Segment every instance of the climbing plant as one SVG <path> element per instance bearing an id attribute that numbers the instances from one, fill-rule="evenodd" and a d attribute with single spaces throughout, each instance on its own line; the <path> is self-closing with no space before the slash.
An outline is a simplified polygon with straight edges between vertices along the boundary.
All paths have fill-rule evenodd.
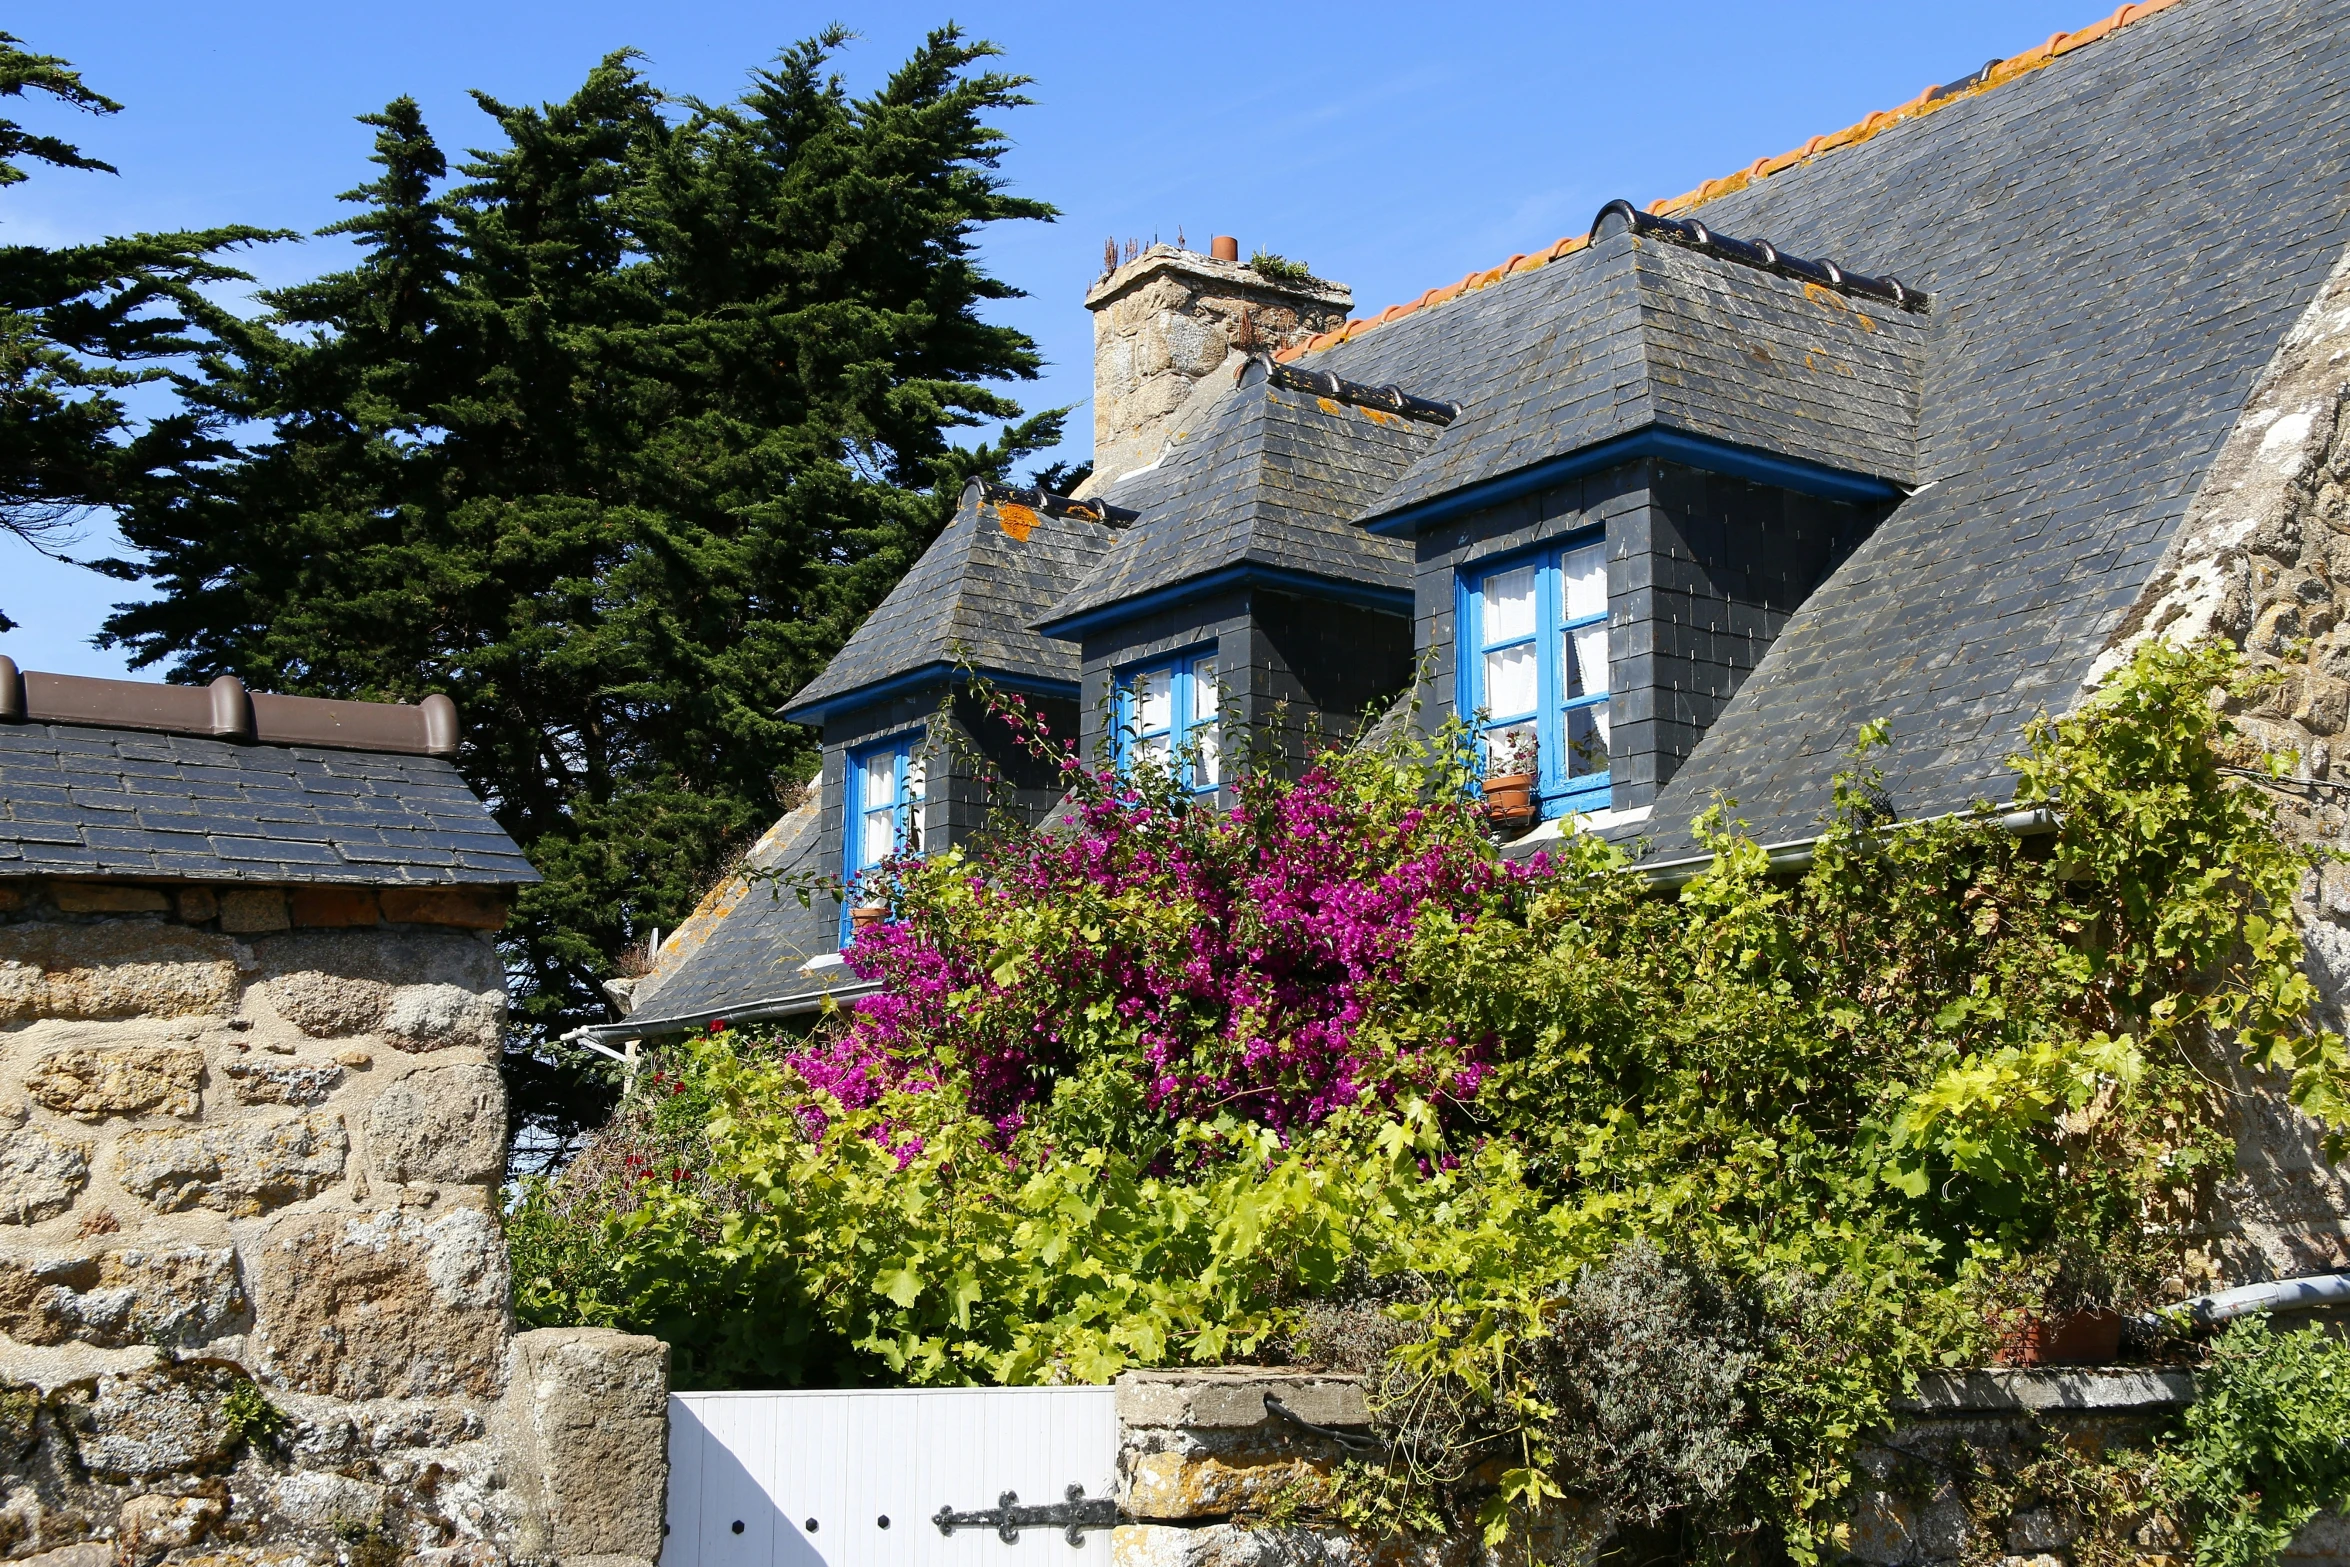
<path id="1" fill-rule="evenodd" d="M 892 920 L 858 937 L 846 958 L 881 990 L 806 1034 L 759 1037 L 723 1028 L 668 1055 L 596 1157 L 527 1192 L 514 1217 L 518 1306 L 526 1320 L 627 1325 L 669 1337 L 689 1383 L 1103 1381 L 1129 1366 L 1351 1356 L 1372 1378 L 1385 1454 L 1309 1505 L 1374 1528 L 1482 1527 L 1489 1541 L 1544 1539 L 1581 1499 L 1643 1497 L 1643 1523 L 1735 1553 L 1835 1554 L 1855 1446 L 1919 1370 L 1980 1356 L 1999 1313 L 2146 1304 L 2187 1261 L 2187 1217 L 2225 1152 L 2218 1069 L 2236 1048 L 2320 1118 L 2343 1120 L 2344 1043 L 2314 1024 L 2290 907 L 2313 857 L 2281 839 L 2256 779 L 2286 765 L 2248 752 L 2218 700 L 2247 681 L 2231 650 L 2148 646 L 2077 714 L 2036 724 L 2014 766 L 2019 823 L 1990 808 L 1914 824 L 1888 820 L 1865 731 L 1807 870 L 1779 875 L 1724 801 L 1699 824 L 1712 864 L 1675 893 L 1658 893 L 1623 849 L 1576 835 L 1523 862 L 1498 857 L 1471 802 L 1457 735 L 1330 750 L 1297 780 L 1245 773 L 1227 809 L 1199 805 L 1150 768 L 1125 776 L 1060 757 L 1074 797 L 1066 826 L 1003 831 L 885 873 Z M 1675 1410 L 1708 1410 L 1706 1444 L 1650 1439 Z"/>

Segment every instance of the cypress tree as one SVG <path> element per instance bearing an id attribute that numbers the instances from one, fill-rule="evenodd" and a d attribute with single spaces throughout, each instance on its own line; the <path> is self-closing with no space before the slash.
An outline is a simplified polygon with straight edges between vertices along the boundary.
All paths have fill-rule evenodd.
<path id="1" fill-rule="evenodd" d="M 218 331 L 239 332 L 235 321 L 201 297 L 199 286 L 246 277 L 216 258 L 222 250 L 273 236 L 260 229 L 236 226 L 201 231 L 143 234 L 72 247 L 0 246 L 0 528 L 36 549 L 59 552 L 80 515 L 115 501 L 146 472 L 199 462 L 207 449 L 191 445 L 197 426 L 181 417 L 142 427 L 131 418 L 117 392 L 173 373 L 165 363 L 213 345 Z M 25 51 L 19 38 L 0 32 L 0 99 L 40 93 L 69 108 L 100 115 L 120 112 L 121 105 L 89 88 L 65 60 Z M 29 179 L 28 162 L 69 170 L 114 173 L 113 167 L 62 139 L 30 132 L 12 119 L 0 118 L 0 189 Z M 15 624 L 0 611 L 0 632 Z"/>
<path id="2" fill-rule="evenodd" d="M 143 494 L 122 529 L 164 595 L 110 619 L 109 633 L 186 681 L 230 672 L 268 689 L 407 700 L 444 689 L 466 717 L 458 764 L 547 879 L 523 896 L 506 944 L 518 1002 L 507 1067 L 521 1117 L 558 1141 L 600 1114 L 600 1091 L 554 1043 L 570 1027 L 609 1016 L 599 984 L 651 927 L 670 927 L 814 767 L 814 737 L 773 717 L 943 526 L 963 481 L 1058 440 L 1059 413 L 1029 417 L 989 384 L 1036 373 L 1030 340 L 979 315 L 1016 291 L 983 272 L 972 249 L 983 224 L 1053 214 L 1003 190 L 991 113 L 1022 103 L 1023 79 L 980 68 L 994 49 L 947 28 L 934 33 L 874 96 L 854 99 L 828 66 L 848 36 L 837 29 L 786 51 L 731 104 L 665 100 L 625 51 L 606 58 L 567 101 L 523 108 L 475 94 L 502 142 L 461 167 L 457 186 L 410 100 L 375 115 L 377 179 L 350 193 L 359 264 L 313 283 L 265 294 L 269 331 L 210 361 L 190 401 L 207 430 L 266 429 L 232 457 Z M 955 432 L 1002 421 L 996 440 L 958 447 Z"/>

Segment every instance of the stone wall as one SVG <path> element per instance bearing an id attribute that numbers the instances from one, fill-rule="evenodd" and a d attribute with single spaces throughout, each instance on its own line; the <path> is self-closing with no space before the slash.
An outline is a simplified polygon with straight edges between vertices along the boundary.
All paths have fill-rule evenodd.
<path id="1" fill-rule="evenodd" d="M 2297 785 L 2274 789 L 2287 830 L 2300 841 L 2338 849 L 2350 843 L 2350 548 L 2350 257 L 2328 279 L 2262 375 L 2153 578 L 2097 665 L 2092 682 L 2121 664 L 2138 641 L 2156 635 L 2182 643 L 2219 635 L 2236 642 L 2275 683 L 2236 714 L 2251 736 L 2300 756 Z M 2209 1273 L 2215 1282 L 2286 1277 L 2350 1268 L 2350 1174 L 2322 1156 L 2316 1127 L 2285 1103 L 2275 1087 L 2239 1072 L 2234 1094 L 2239 1170 L 2220 1187 L 2210 1220 Z M 2350 1027 L 2350 867 L 2332 866 L 2306 886 L 2302 905 L 2313 976 L 2331 1027 Z"/>
<path id="2" fill-rule="evenodd" d="M 613 1388 L 665 1380 L 665 1351 L 651 1340 L 538 1346 L 549 1335 L 514 1336 L 497 1196 L 504 1161 L 505 1101 L 497 1066 L 505 982 L 488 929 L 504 918 L 500 900 L 464 891 L 55 884 L 0 885 L 0 1557 L 20 1558 L 99 1541 L 127 1562 L 222 1549 L 367 1560 L 654 1555 L 660 1508 L 626 1526 L 549 1529 L 575 1455 L 540 1415 L 564 1403 L 562 1367 Z"/>
<path id="3" fill-rule="evenodd" d="M 1254 349 L 1270 352 L 1343 323 L 1352 304 L 1351 289 L 1335 283 L 1286 284 L 1265 278 L 1243 263 L 1223 261 L 1166 245 L 1156 245 L 1099 279 L 1085 297 L 1094 318 L 1094 473 L 1080 493 L 1097 493 L 1122 475 L 1156 461 L 1194 387 L 1237 353 Z"/>
<path id="4" fill-rule="evenodd" d="M 1496 1567 L 1503 1558 L 1472 1537 L 1372 1541 L 1329 1525 L 1284 1517 L 1284 1498 L 1337 1469 L 1350 1450 L 1299 1421 L 1365 1438 L 1369 1416 L 1359 1385 L 1349 1377 L 1244 1368 L 1224 1371 L 1132 1373 L 1118 1381 L 1124 1523 L 1112 1534 L 1112 1567 Z M 2191 1376 L 2175 1370 L 1988 1371 L 1930 1376 L 1900 1409 L 1897 1426 L 1861 1455 L 1847 1559 L 1871 1567 L 2065 1567 L 2086 1557 L 2076 1518 L 2015 1477 L 2056 1448 L 2089 1460 L 2141 1445 L 2194 1396 Z M 1604 1512 L 1566 1506 L 1535 1556 L 1556 1563 L 1593 1563 L 1611 1538 Z M 2329 1514 L 2312 1522 L 2284 1559 L 2284 1567 L 2350 1565 L 2350 1522 Z M 2163 1525 L 2131 1519 L 2121 1551 L 2153 1567 L 2179 1567 L 2178 1543 Z M 1268 1394 L 1290 1413 L 1274 1412 Z"/>

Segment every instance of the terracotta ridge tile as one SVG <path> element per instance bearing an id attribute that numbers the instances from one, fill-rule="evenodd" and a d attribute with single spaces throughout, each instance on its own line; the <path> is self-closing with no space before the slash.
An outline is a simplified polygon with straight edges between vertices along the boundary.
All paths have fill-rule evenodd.
<path id="1" fill-rule="evenodd" d="M 1943 88 L 1933 84 L 1894 109 L 1875 111 L 1854 125 L 1810 138 L 1802 146 L 1777 156 L 1759 158 L 1744 169 L 1705 182 L 1690 192 L 1652 202 L 1646 210 L 1661 216 L 1678 215 L 1827 153 L 1863 142 L 1892 127 L 1994 89 L 2174 4 L 2181 0 L 2137 0 L 2076 31 L 2055 33 L 2042 45 L 1998 62 L 1962 91 L 1936 96 Z M 1392 306 L 1372 317 L 1352 319 L 1336 329 L 1315 334 L 1274 354 L 1276 361 L 1288 362 L 1342 343 L 1392 321 L 1444 303 L 1515 274 L 1532 271 L 1586 247 L 1588 234 L 1571 234 L 1535 251 L 1513 255 L 1497 267 L 1471 272 L 1454 284 L 1427 290 L 1410 303 Z"/>

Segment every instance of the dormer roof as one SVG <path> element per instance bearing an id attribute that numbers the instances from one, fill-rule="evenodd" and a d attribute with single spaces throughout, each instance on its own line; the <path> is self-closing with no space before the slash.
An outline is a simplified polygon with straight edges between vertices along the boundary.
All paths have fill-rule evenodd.
<path id="1" fill-rule="evenodd" d="M 1054 507 L 1054 499 L 1031 493 L 1024 500 L 975 480 L 966 486 L 949 525 L 822 672 L 783 709 L 785 718 L 820 724 L 826 712 L 872 700 L 912 682 L 949 676 L 960 660 L 994 677 L 1037 688 L 1074 693 L 1080 671 L 1076 650 L 1031 630 L 1032 623 L 1092 570 L 1110 550 L 1116 531 L 1107 516 L 1089 515 L 1086 505 Z"/>
<path id="2" fill-rule="evenodd" d="M 1364 534 L 1351 522 L 1433 447 L 1450 411 L 1411 395 L 1384 395 L 1386 388 L 1324 386 L 1256 361 L 1243 366 L 1238 385 L 1215 405 L 1204 427 L 1178 439 L 1154 467 L 1128 475 L 1106 497 L 1138 515 L 1100 564 L 1035 623 L 1050 634 L 1073 638 L 1101 617 L 1138 614 L 1167 597 L 1240 578 L 1406 609 L 1411 599 L 1410 547 Z"/>

